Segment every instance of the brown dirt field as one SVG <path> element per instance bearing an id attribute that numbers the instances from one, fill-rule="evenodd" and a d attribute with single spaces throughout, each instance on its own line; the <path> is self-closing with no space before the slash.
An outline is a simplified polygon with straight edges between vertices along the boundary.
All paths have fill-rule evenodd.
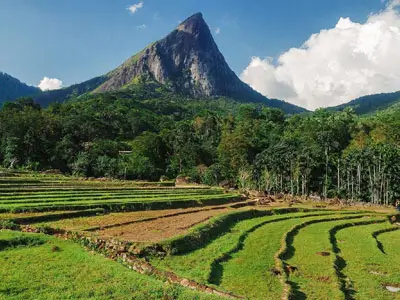
<path id="1" fill-rule="evenodd" d="M 124 240 L 136 242 L 157 242 L 179 235 L 186 233 L 191 227 L 204 222 L 215 216 L 232 211 L 232 208 L 224 208 L 224 209 L 195 212 L 193 213 L 158 219 L 150 221 L 143 222 L 96 231 L 96 234 L 104 238 L 110 238 L 115 237 Z"/>
<path id="2" fill-rule="evenodd" d="M 220 208 L 222 209 L 232 204 L 228 205 L 218 206 L 211 206 L 191 208 L 181 209 L 153 210 L 155 211 L 141 211 L 118 213 L 113 213 L 101 216 L 97 216 L 87 217 L 68 219 L 51 222 L 47 222 L 43 224 L 50 227 L 63 229 L 71 231 L 79 231 L 91 229 L 91 228 L 96 229 L 96 227 L 103 227 L 138 221 L 150 218 L 155 218 L 164 217 L 169 215 L 174 214 L 188 213 L 197 211 L 204 210 L 216 209 L 216 211 L 222 211 L 215 208 Z"/>

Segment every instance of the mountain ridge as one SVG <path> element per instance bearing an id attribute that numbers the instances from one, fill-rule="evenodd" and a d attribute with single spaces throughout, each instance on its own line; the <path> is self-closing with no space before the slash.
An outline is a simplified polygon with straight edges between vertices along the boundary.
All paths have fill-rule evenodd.
<path id="1" fill-rule="evenodd" d="M 32 95 L 40 92 L 40 89 L 26 84 L 22 82 L 16 78 L 4 72 L 0 72 L 0 105 L 5 102 L 14 100 L 18 98 Z"/>
<path id="2" fill-rule="evenodd" d="M 352 108 L 358 114 L 369 114 L 384 110 L 389 108 L 394 105 L 400 102 L 400 91 L 396 92 L 388 93 L 381 93 L 363 96 L 350 101 L 346 103 L 340 105 L 327 108 L 328 110 L 335 111 L 339 111 L 343 110 L 348 107 Z"/>
<path id="3" fill-rule="evenodd" d="M 263 103 L 268 106 L 281 109 L 288 113 L 301 113 L 307 110 L 281 100 L 269 99 L 258 93 L 240 79 L 230 68 L 215 42 L 210 30 L 201 13 L 196 13 L 177 26 L 172 32 L 163 38 L 149 45 L 141 51 L 129 58 L 121 65 L 115 69 L 103 75 L 61 90 L 44 93 L 34 99 L 42 105 L 47 105 L 51 102 L 62 102 L 73 96 L 77 96 L 87 93 L 98 93 L 116 91 L 122 89 L 127 89 L 139 81 L 143 83 L 150 82 L 156 82 L 165 86 L 172 91 L 196 98 L 228 97 L 241 102 L 250 102 Z"/>

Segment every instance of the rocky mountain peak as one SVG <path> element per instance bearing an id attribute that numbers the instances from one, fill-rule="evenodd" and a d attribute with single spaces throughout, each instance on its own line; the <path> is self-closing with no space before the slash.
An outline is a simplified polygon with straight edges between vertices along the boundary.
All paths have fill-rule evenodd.
<path id="1" fill-rule="evenodd" d="M 246 102 L 269 102 L 272 107 L 281 107 L 287 111 L 295 111 L 300 109 L 282 101 L 268 99 L 263 96 L 241 81 L 235 73 L 231 70 L 216 44 L 209 28 L 201 13 L 196 13 L 184 21 L 166 37 L 150 45 L 124 62 L 121 66 L 102 77 L 104 80 L 101 85 L 96 88 L 94 92 L 103 92 L 127 89 L 139 82 L 148 81 L 154 81 L 167 87 L 173 91 L 193 97 L 212 97 L 223 96 Z"/>
<path id="2" fill-rule="evenodd" d="M 201 13 L 197 13 L 188 18 L 177 27 L 178 32 L 179 31 L 183 31 L 190 34 L 195 35 L 200 33 L 208 29 L 208 26 L 205 21 L 202 14 Z"/>

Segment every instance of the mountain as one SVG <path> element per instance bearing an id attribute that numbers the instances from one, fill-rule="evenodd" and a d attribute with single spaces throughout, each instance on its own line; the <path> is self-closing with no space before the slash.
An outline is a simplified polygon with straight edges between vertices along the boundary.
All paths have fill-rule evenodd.
<path id="1" fill-rule="evenodd" d="M 17 79 L 5 73 L 0 72 L 0 105 L 7 101 L 11 101 L 18 98 L 35 94 L 40 92 L 40 89 L 35 87 L 29 86 L 23 83 Z"/>
<path id="2" fill-rule="evenodd" d="M 365 114 L 369 114 L 374 113 L 378 111 L 384 110 L 396 104 L 400 103 L 400 90 L 399 92 L 389 93 L 384 93 L 372 95 L 364 96 L 356 99 L 344 104 L 337 106 L 328 108 L 329 110 L 340 111 L 348 107 L 350 107 L 354 109 L 356 113 L 360 115 Z"/>
<path id="3" fill-rule="evenodd" d="M 101 85 L 108 78 L 105 76 L 99 76 L 79 84 L 75 84 L 68 87 L 57 90 L 43 92 L 34 97 L 34 100 L 42 106 L 45 107 L 51 103 L 58 102 L 58 103 L 63 102 L 71 98 L 80 96 L 86 93 L 91 92 Z"/>
<path id="4" fill-rule="evenodd" d="M 268 99 L 257 92 L 240 80 L 236 74 L 229 67 L 224 57 L 219 50 L 201 13 L 197 13 L 183 22 L 172 32 L 164 38 L 150 45 L 126 61 L 120 66 L 109 73 L 86 82 L 40 96 L 37 100 L 42 104 L 48 104 L 50 99 L 54 101 L 63 101 L 72 95 L 77 95 L 88 92 L 99 93 L 128 89 L 133 85 L 140 83 L 153 82 L 160 84 L 174 92 L 196 98 L 228 97 L 241 102 L 257 102 L 264 103 L 268 106 L 279 108 L 288 113 L 299 113 L 306 110 L 280 100 Z"/>

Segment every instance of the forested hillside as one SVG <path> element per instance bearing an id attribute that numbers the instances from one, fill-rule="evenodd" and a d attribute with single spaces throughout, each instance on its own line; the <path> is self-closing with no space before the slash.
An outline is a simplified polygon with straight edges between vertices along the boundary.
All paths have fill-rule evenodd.
<path id="1" fill-rule="evenodd" d="M 157 87 L 137 86 L 131 90 L 85 96 L 62 104 L 54 104 L 44 110 L 30 99 L 22 99 L 15 103 L 7 103 L 0 112 L 0 161 L 6 168 L 25 168 L 37 170 L 58 169 L 66 173 L 98 177 L 108 176 L 133 179 L 159 180 L 162 175 L 171 178 L 188 175 L 194 181 L 215 185 L 228 182 L 241 188 L 261 190 L 270 193 L 287 193 L 301 195 L 317 194 L 323 197 L 337 197 L 381 203 L 392 203 L 400 197 L 400 109 L 395 109 L 365 118 L 360 118 L 350 109 L 339 112 L 324 110 L 287 117 L 282 111 L 255 104 L 241 104 L 228 99 L 195 100 L 177 95 Z"/>
<path id="2" fill-rule="evenodd" d="M 358 114 L 370 114 L 390 108 L 392 106 L 400 103 L 400 90 L 399 92 L 389 93 L 384 93 L 372 95 L 368 95 L 351 101 L 347 103 L 334 107 L 329 108 L 329 110 L 340 111 L 346 108 L 352 108 Z"/>
<path id="3" fill-rule="evenodd" d="M 5 73 L 0 72 L 0 107 L 3 102 L 13 100 L 20 97 L 32 95 L 39 93 L 40 91 L 39 89 L 31 86 L 26 85 L 17 79 Z"/>

